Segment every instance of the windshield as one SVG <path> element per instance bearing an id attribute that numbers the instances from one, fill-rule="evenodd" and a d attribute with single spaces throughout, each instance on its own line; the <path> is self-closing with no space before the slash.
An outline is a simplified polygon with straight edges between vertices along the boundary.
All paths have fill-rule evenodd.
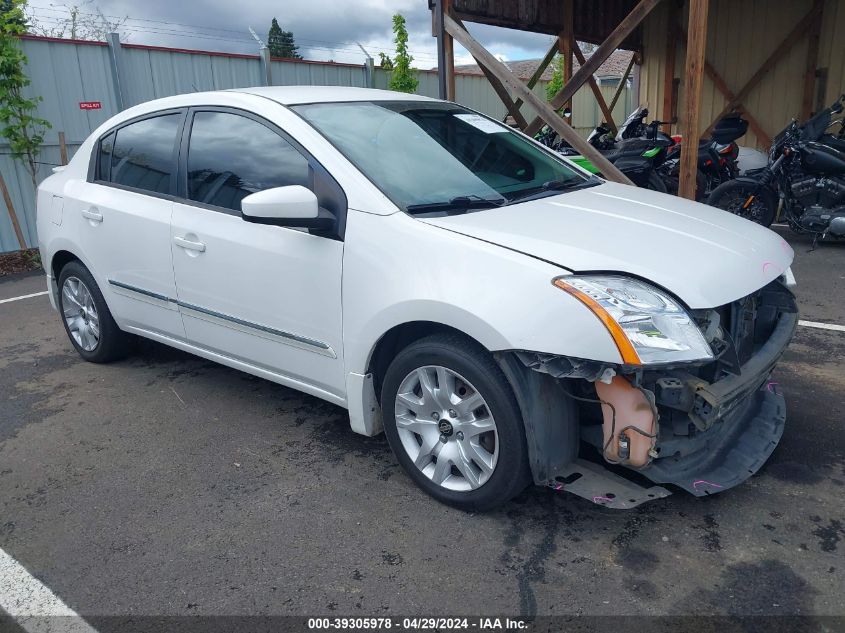
<path id="1" fill-rule="evenodd" d="M 500 206 L 524 199 L 556 194 L 564 189 L 593 182 L 550 152 L 545 151 L 504 125 L 453 104 L 437 102 L 344 102 L 300 105 L 293 108 L 318 130 L 399 207 L 411 213 L 445 213 Z"/>

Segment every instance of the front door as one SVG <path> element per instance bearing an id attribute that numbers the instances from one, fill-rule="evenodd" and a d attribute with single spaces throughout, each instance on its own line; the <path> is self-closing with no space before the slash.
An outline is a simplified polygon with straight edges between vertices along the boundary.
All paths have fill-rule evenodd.
<path id="1" fill-rule="evenodd" d="M 188 340 L 195 345 L 280 375 L 295 386 L 307 386 L 342 399 L 344 388 L 342 349 L 341 281 L 343 241 L 314 235 L 304 230 L 248 223 L 241 218 L 240 202 L 246 195 L 269 188 L 297 184 L 312 187 L 314 173 L 309 159 L 267 122 L 226 110 L 192 111 L 184 165 L 187 176 L 186 200 L 174 203 L 171 237 L 178 299 Z"/>

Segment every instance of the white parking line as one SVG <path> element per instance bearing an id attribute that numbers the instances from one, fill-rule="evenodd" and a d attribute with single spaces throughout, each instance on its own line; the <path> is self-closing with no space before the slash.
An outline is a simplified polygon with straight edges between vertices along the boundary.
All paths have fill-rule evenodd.
<path id="1" fill-rule="evenodd" d="M 0 608 L 15 620 L 19 626 L 30 633 L 46 633 L 50 631 L 62 631 L 62 633 L 98 633 L 84 619 L 66 605 L 48 588 L 35 578 L 19 563 L 0 548 Z"/>
<path id="2" fill-rule="evenodd" d="M 29 298 L 47 295 L 49 291 L 44 291 L 25 295 L 11 298 L 5 299 L 0 300 L 0 304 L 8 303 L 17 301 Z"/>
<path id="3" fill-rule="evenodd" d="M 798 325 L 812 328 L 830 330 L 836 331 L 845 332 L 845 326 L 842 325 L 811 321 L 799 320 Z"/>

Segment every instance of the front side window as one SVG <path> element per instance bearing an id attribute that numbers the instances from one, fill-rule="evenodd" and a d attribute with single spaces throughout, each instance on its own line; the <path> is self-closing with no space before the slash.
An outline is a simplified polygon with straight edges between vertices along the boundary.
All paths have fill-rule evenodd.
<path id="1" fill-rule="evenodd" d="M 101 151 L 98 176 L 113 183 L 157 193 L 166 194 L 171 193 L 171 176 L 175 167 L 174 150 L 182 114 L 174 113 L 146 119 L 124 126 L 104 139 L 100 146 Z M 103 160 L 107 161 L 110 155 L 109 174 L 104 174 Z"/>
<path id="2" fill-rule="evenodd" d="M 450 205 L 466 209 L 471 202 L 487 207 L 504 205 L 535 197 L 557 193 L 566 188 L 591 183 L 564 161 L 545 151 L 505 126 L 453 104 L 435 102 L 409 101 L 405 102 L 350 102 L 310 104 L 294 106 L 295 110 L 316 128 L 397 205 L 411 213 L 437 213 L 439 208 L 449 213 Z"/>
<path id="3" fill-rule="evenodd" d="M 264 125 L 252 119 L 231 112 L 196 112 L 192 123 L 188 156 L 188 196 L 191 200 L 238 211 L 243 197 L 270 188 L 292 185 L 310 186 L 310 172 L 308 159 L 286 140 Z"/>

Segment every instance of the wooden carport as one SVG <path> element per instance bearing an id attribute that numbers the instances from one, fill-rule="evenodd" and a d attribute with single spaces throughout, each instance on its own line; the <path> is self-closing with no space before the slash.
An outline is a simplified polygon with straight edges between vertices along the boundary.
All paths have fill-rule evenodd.
<path id="1" fill-rule="evenodd" d="M 634 51 L 636 64 L 649 64 L 650 80 L 661 102 L 649 104 L 654 116 L 667 121 L 677 116 L 685 141 L 682 146 L 679 195 L 693 199 L 696 187 L 698 137 L 709 133 L 714 123 L 723 115 L 733 111 L 741 111 L 760 146 L 770 144 L 772 134 L 744 104 L 750 93 L 775 71 L 798 46 L 806 47 L 798 78 L 794 70 L 784 71 L 783 90 L 800 92 L 801 111 L 794 115 L 806 116 L 819 104 L 816 88 L 820 33 L 825 3 L 840 5 L 844 0 L 799 0 L 810 4 L 786 33 L 772 34 L 769 55 L 755 67 L 747 68 L 746 56 L 737 57 L 735 64 L 746 66 L 746 79 L 734 87 L 708 60 L 708 17 L 713 6 L 722 31 L 725 23 L 739 31 L 724 43 L 740 52 L 744 29 L 726 15 L 751 7 L 761 22 L 766 12 L 777 11 L 781 2 L 756 2 L 752 0 L 558 0 L 429 0 L 438 47 L 441 98 L 455 100 L 453 41 L 457 41 L 472 54 L 518 126 L 528 134 L 535 134 L 545 123 L 596 165 L 608 179 L 629 183 L 626 178 L 568 126 L 557 113 L 585 83 L 589 84 L 608 124 L 614 128 L 610 104 L 606 103 L 592 75 L 614 50 L 621 48 Z M 524 83 L 470 35 L 463 24 L 472 22 L 553 35 L 557 38 L 530 81 Z M 564 86 L 548 103 L 534 94 L 530 89 L 558 51 L 564 59 Z M 579 41 L 599 45 L 586 61 L 578 45 Z M 702 120 L 702 95 L 706 77 L 709 103 L 706 120 Z M 520 110 L 523 101 L 531 106 L 539 115 L 529 122 Z M 658 13 L 665 37 L 657 43 L 653 25 L 658 23 Z M 653 16 L 650 41 L 644 47 L 643 30 Z M 581 65 L 577 72 L 571 73 L 573 55 Z M 712 99 L 719 98 L 724 106 L 716 113 Z M 658 81 L 656 69 L 663 71 Z"/>

